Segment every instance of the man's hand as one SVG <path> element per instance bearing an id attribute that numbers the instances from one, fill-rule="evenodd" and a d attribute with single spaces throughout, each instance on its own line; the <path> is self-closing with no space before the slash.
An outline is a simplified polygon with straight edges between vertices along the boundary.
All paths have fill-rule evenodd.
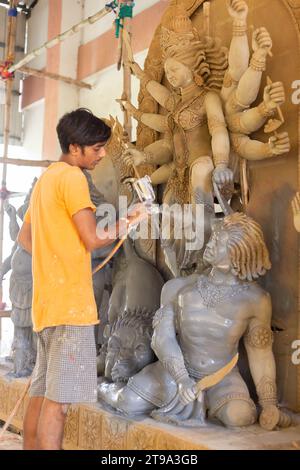
<path id="1" fill-rule="evenodd" d="M 294 220 L 293 218 L 294 226 L 295 228 L 298 233 L 300 233 L 300 194 L 298 191 L 295 197 L 292 202 L 292 208 L 293 214 Z"/>
<path id="2" fill-rule="evenodd" d="M 255 54 L 262 58 L 266 58 L 266 57 L 271 50 L 272 48 L 272 41 L 271 37 L 269 33 L 265 27 L 260 27 L 254 31 L 252 38 L 252 47 Z"/>
<path id="3" fill-rule="evenodd" d="M 284 133 L 277 134 L 277 135 L 270 138 L 269 141 L 268 145 L 269 145 L 272 156 L 277 156 L 285 154 L 289 152 L 291 148 L 291 146 L 289 136 L 287 132 L 282 132 Z"/>
<path id="4" fill-rule="evenodd" d="M 196 383 L 192 378 L 188 377 L 184 379 L 178 384 L 178 390 L 180 402 L 184 405 L 186 405 L 196 400 L 197 396 L 195 387 Z"/>
<path id="5" fill-rule="evenodd" d="M 129 224 L 132 228 L 132 226 L 136 226 L 144 220 L 148 218 L 149 214 L 147 210 L 147 209 L 143 203 L 137 203 L 132 206 L 128 211 L 128 216 Z"/>
<path id="6" fill-rule="evenodd" d="M 248 7 L 247 3 L 243 0 L 227 0 L 227 6 L 229 14 L 234 20 L 245 21 L 246 21 L 248 14 Z"/>
<path id="7" fill-rule="evenodd" d="M 282 82 L 275 82 L 270 85 L 266 86 L 264 90 L 264 102 L 267 108 L 271 111 L 276 109 L 277 107 L 282 105 L 285 101 L 285 92 L 284 87 Z"/>
<path id="8" fill-rule="evenodd" d="M 144 163 L 145 156 L 144 152 L 140 151 L 139 150 L 130 148 L 131 149 L 128 149 L 124 152 L 123 157 L 126 164 L 126 165 L 130 166 L 135 165 L 133 166 L 138 166 Z"/>
<path id="9" fill-rule="evenodd" d="M 225 165 L 222 164 L 217 166 L 213 173 L 213 178 L 218 187 L 222 188 L 223 185 L 228 185 L 233 184 L 233 172 Z"/>

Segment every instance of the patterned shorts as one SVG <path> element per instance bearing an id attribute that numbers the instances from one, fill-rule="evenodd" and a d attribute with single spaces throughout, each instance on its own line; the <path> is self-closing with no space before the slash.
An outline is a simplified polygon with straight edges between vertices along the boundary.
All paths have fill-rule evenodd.
<path id="1" fill-rule="evenodd" d="M 33 372 L 30 393 L 30 397 L 45 397 L 50 400 L 60 403 L 68 404 L 72 403 L 97 402 L 97 382 L 96 351 L 94 330 L 94 326 L 58 326 L 47 328 L 38 333 L 37 358 L 36 365 Z"/>

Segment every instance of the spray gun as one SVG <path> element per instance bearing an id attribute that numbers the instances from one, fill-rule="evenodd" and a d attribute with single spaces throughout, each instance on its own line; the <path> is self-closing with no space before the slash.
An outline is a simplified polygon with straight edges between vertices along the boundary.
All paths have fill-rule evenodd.
<path id="1" fill-rule="evenodd" d="M 149 176 L 140 177 L 138 171 L 134 165 L 133 166 L 136 176 L 136 178 L 128 178 L 123 181 L 131 184 L 139 201 L 144 204 L 149 214 L 155 213 L 159 211 L 158 207 L 154 204 L 155 198 L 155 193 Z M 127 233 L 122 237 L 103 262 L 100 263 L 93 271 L 93 275 L 103 268 L 110 260 L 123 244 L 131 232 L 136 230 L 136 226 L 132 225 Z M 123 143 L 123 148 L 125 149 L 129 148 L 129 144 Z M 134 204 L 132 202 L 131 206 Z"/>
<path id="2" fill-rule="evenodd" d="M 132 185 L 140 201 L 141 202 L 145 205 L 147 209 L 151 212 L 153 211 L 153 204 L 155 201 L 155 194 L 151 181 L 150 177 L 148 175 L 145 175 L 145 176 L 137 179 L 132 182 Z"/>

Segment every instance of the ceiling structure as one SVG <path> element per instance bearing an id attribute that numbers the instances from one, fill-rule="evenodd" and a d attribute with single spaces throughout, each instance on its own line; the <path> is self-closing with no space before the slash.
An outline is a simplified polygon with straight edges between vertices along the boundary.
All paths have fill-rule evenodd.
<path id="1" fill-rule="evenodd" d="M 21 1 L 18 3 L 17 10 L 23 12 L 29 19 L 32 10 L 37 4 L 39 0 L 27 0 L 25 1 Z M 0 7 L 9 8 L 9 0 L 0 0 Z"/>

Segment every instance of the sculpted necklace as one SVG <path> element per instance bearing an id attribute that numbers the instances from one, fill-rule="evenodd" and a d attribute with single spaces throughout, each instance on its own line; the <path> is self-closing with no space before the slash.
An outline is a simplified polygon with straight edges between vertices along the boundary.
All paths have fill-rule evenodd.
<path id="1" fill-rule="evenodd" d="M 197 289 L 202 298 L 203 302 L 206 307 L 213 307 L 226 301 L 236 296 L 242 292 L 249 289 L 250 283 L 244 282 L 246 283 L 235 285 L 217 285 L 213 283 L 209 280 L 207 276 L 200 275 L 197 280 Z"/>

